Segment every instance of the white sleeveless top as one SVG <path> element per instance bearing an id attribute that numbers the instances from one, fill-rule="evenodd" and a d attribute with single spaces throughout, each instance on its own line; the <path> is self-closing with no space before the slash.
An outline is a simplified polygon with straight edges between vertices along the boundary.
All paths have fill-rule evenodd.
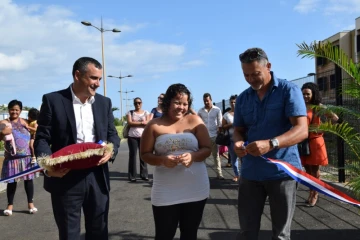
<path id="1" fill-rule="evenodd" d="M 168 168 L 164 166 L 155 166 L 153 185 L 151 195 L 151 201 L 154 206 L 164 206 L 197 201 L 203 200 L 209 197 L 210 188 L 208 175 L 205 163 L 203 162 L 193 162 L 191 166 L 188 168 L 180 164 L 173 168 Z M 193 152 L 198 150 L 198 142 L 195 136 L 191 133 L 181 133 L 177 134 L 164 134 L 156 138 L 155 147 L 155 155 L 179 155 L 188 152 Z"/>

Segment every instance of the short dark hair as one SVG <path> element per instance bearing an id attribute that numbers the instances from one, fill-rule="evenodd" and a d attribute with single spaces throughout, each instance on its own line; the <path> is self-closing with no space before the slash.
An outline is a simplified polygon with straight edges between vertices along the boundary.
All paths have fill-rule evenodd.
<path id="1" fill-rule="evenodd" d="M 209 93 L 204 93 L 203 98 L 203 99 L 209 97 L 211 101 L 212 99 L 211 94 Z"/>
<path id="2" fill-rule="evenodd" d="M 266 64 L 268 62 L 268 58 L 267 55 L 263 49 L 255 47 L 256 48 L 250 48 L 248 49 L 244 52 L 239 55 L 239 59 L 241 63 L 251 63 L 255 61 L 261 62 L 262 60 L 266 60 Z"/>
<path id="3" fill-rule="evenodd" d="M 94 64 L 95 67 L 99 69 L 102 69 L 102 65 L 96 59 L 89 57 L 82 57 L 75 61 L 74 66 L 73 64 L 72 76 L 75 77 L 75 72 L 78 71 L 82 74 L 84 74 L 87 70 L 88 64 Z"/>
<path id="4" fill-rule="evenodd" d="M 20 110 L 22 110 L 22 106 L 23 108 L 22 103 L 22 102 L 15 99 L 16 100 L 11 100 L 8 104 L 8 109 L 10 109 L 17 105 L 19 106 Z"/>
<path id="5" fill-rule="evenodd" d="M 237 96 L 235 95 L 231 95 L 229 99 L 229 101 L 234 100 L 236 100 Z"/>
<path id="6" fill-rule="evenodd" d="M 137 97 L 133 99 L 134 105 L 135 103 L 135 102 L 137 99 L 141 101 L 142 103 L 142 99 L 139 97 Z"/>
<path id="7" fill-rule="evenodd" d="M 32 119 L 30 120 L 37 120 L 39 114 L 39 110 L 35 108 L 31 108 L 30 110 L 29 108 L 28 117 Z"/>
<path id="8" fill-rule="evenodd" d="M 304 84 L 303 85 L 301 89 L 301 90 L 306 89 L 310 89 L 312 93 L 312 97 L 309 104 L 318 105 L 322 102 L 322 98 L 320 93 L 318 85 L 312 82 L 308 82 Z"/>
<path id="9" fill-rule="evenodd" d="M 188 97 L 188 109 L 190 109 L 193 101 L 191 93 L 187 87 L 185 85 L 178 83 L 179 84 L 174 84 L 170 85 L 166 92 L 163 100 L 161 106 L 164 115 L 168 113 L 171 102 L 171 100 L 177 96 L 177 94 L 186 94 Z"/>

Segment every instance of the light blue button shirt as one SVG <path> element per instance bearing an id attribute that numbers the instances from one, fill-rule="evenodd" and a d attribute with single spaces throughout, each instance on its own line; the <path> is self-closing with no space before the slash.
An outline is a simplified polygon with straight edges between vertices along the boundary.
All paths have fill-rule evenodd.
<path id="1" fill-rule="evenodd" d="M 251 87 L 241 93 L 236 100 L 233 127 L 243 127 L 247 129 L 247 141 L 250 143 L 254 141 L 271 139 L 282 134 L 293 128 L 289 118 L 297 116 L 306 116 L 306 109 L 301 90 L 294 84 L 285 80 L 276 78 L 272 71 L 272 85 L 269 89 L 264 98 L 260 101 L 255 91 Z M 243 159 L 241 170 L 241 176 L 249 180 L 255 180 L 259 181 L 280 179 L 288 176 L 286 173 L 274 164 L 260 157 L 254 157 L 248 153 Z M 289 163 L 301 170 L 301 164 L 300 159 L 296 145 L 290 147 L 286 148 L 275 149 L 267 153 L 265 156 L 274 159 L 282 160 Z"/>

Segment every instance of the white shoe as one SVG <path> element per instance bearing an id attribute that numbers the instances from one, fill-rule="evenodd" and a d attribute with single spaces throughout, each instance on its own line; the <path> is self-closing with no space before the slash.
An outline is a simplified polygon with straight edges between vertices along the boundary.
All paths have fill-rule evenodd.
<path id="1" fill-rule="evenodd" d="M 11 216 L 12 214 L 12 210 L 7 209 L 3 211 L 4 215 L 7 216 Z"/>
<path id="2" fill-rule="evenodd" d="M 32 214 L 34 214 L 38 212 L 38 210 L 35 206 L 34 208 L 29 209 L 29 213 Z"/>

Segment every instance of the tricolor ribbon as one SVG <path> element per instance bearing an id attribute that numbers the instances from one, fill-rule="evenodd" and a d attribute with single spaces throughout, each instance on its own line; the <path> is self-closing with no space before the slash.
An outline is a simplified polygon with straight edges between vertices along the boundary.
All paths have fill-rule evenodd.
<path id="1" fill-rule="evenodd" d="M 0 179 L 0 183 L 7 182 L 15 179 L 18 178 L 34 173 L 38 172 L 43 170 L 44 169 L 37 165 L 33 167 L 28 169 L 27 170 L 16 174 L 3 179 Z"/>
<path id="2" fill-rule="evenodd" d="M 275 164 L 283 170 L 292 178 L 299 183 L 300 183 L 327 196 L 331 197 L 335 199 L 346 203 L 351 204 L 357 207 L 360 207 L 360 202 L 350 197 L 344 193 L 338 190 L 326 183 L 297 168 L 290 164 L 286 162 L 279 160 L 271 159 L 264 156 L 260 157 Z M 245 141 L 244 146 L 245 146 L 249 143 Z"/>
<path id="3" fill-rule="evenodd" d="M 312 189 L 322 193 L 337 200 L 343 201 L 343 202 L 351 204 L 355 206 L 360 207 L 360 202 L 350 197 L 344 193 L 338 190 L 326 183 L 310 175 L 305 172 L 298 169 L 290 164 L 283 161 L 271 159 L 265 157 L 261 157 L 277 165 L 283 170 L 292 178 L 296 181 Z"/>

